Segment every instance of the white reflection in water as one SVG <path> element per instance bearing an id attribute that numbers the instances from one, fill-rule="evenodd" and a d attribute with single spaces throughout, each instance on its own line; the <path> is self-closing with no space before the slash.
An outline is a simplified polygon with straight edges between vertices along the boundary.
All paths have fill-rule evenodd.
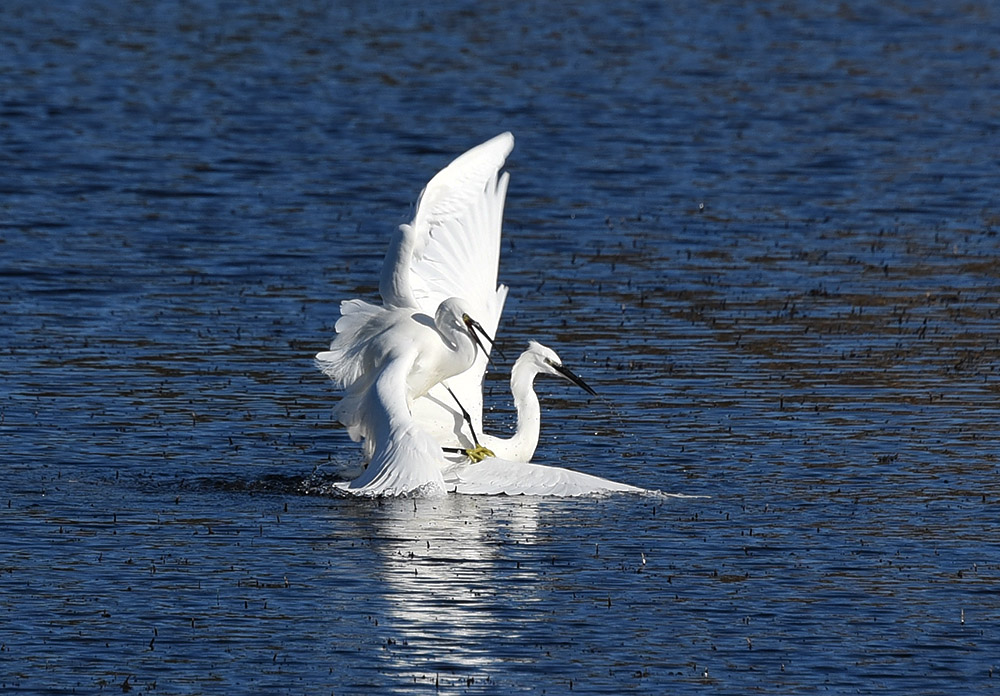
<path id="1" fill-rule="evenodd" d="M 392 643 L 385 652 L 402 662 L 394 666 L 411 679 L 435 678 L 436 673 L 481 677 L 502 659 L 506 662 L 519 657 L 511 654 L 497 655 L 489 649 L 499 643 L 518 645 L 518 633 L 526 622 L 525 606 L 536 600 L 534 572 L 520 569 L 514 546 L 535 544 L 538 538 L 540 499 L 527 497 L 517 499 L 464 496 L 449 496 L 437 499 L 388 500 L 373 516 L 373 545 L 380 563 L 378 579 L 383 587 Z"/>

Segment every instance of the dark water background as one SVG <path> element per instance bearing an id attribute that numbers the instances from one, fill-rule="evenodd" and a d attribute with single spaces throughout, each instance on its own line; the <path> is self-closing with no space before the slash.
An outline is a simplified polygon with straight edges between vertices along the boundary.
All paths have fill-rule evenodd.
<path id="1" fill-rule="evenodd" d="M 0 5 L 0 685 L 4 693 L 638 693 L 996 693 L 1000 688 L 1000 322 L 1000 132 L 1000 9 L 992 2 L 437 3 L 424 7 L 278 2 L 11 2 Z M 581 401 L 564 384 L 548 383 L 538 460 L 701 499 L 571 500 L 492 498 L 370 502 L 312 495 L 351 463 L 357 450 L 329 417 L 335 394 L 309 360 L 329 342 L 341 298 L 373 297 L 386 241 L 430 175 L 466 148 L 508 128 L 516 134 L 500 277 L 512 287 L 500 339 L 511 357 L 532 337 L 550 344 L 611 403 Z M 489 380 L 494 431 L 511 423 L 503 373 Z"/>

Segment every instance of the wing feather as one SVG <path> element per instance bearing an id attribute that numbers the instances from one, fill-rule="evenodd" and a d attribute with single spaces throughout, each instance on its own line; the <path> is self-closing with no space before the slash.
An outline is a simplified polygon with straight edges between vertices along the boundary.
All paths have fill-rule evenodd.
<path id="1" fill-rule="evenodd" d="M 431 179 L 420 196 L 414 218 L 409 225 L 401 225 L 391 240 L 380 282 L 380 291 L 385 306 L 416 308 L 433 317 L 439 303 L 451 297 L 463 297 L 480 316 L 474 317 L 485 325 L 497 287 L 501 224 L 508 179 L 500 170 L 513 147 L 513 135 L 503 133 L 461 155 Z"/>
<path id="2" fill-rule="evenodd" d="M 318 353 L 315 357 L 317 367 L 333 381 L 337 388 L 350 390 L 359 380 L 363 380 L 366 374 L 372 374 L 374 366 L 366 363 L 366 348 L 371 338 L 385 327 L 383 320 L 388 313 L 385 309 L 360 300 L 356 299 L 342 302 L 340 306 L 341 316 L 335 324 L 336 335 L 332 342 L 329 350 Z"/>
<path id="3" fill-rule="evenodd" d="M 509 174 L 499 172 L 513 147 L 513 135 L 504 133 L 464 153 L 431 180 L 421 195 L 414 220 L 394 240 L 389 256 L 394 256 L 396 265 L 389 277 L 397 277 L 397 282 L 383 283 L 383 299 L 409 291 L 409 297 L 395 299 L 432 316 L 441 302 L 451 297 L 462 297 L 469 305 L 470 311 L 491 337 L 496 336 L 508 290 L 506 286 L 498 284 L 498 276 L 503 213 L 509 178 Z M 453 398 L 440 384 L 414 403 L 414 416 L 427 430 L 442 433 L 441 442 L 456 442 L 463 433 L 459 411 Z M 448 385 L 470 414 L 478 433 L 482 426 L 482 381 L 488 362 L 486 354 L 479 354 L 469 370 L 448 380 Z M 405 262 L 409 273 L 400 273 L 398 266 L 407 254 L 401 245 L 409 247 L 409 255 Z"/>
<path id="4" fill-rule="evenodd" d="M 445 480 L 447 488 L 461 494 L 484 495 L 523 495 L 572 497 L 620 492 L 645 493 L 644 489 L 595 476 L 559 467 L 489 458 L 477 463 L 457 467 L 449 472 Z"/>
<path id="5" fill-rule="evenodd" d="M 414 494 L 441 494 L 445 492 L 442 471 L 445 463 L 441 449 L 437 442 L 412 419 L 407 403 L 407 379 L 418 351 L 413 350 L 387 363 L 370 386 L 351 407 L 356 409 L 353 420 L 364 428 L 365 445 L 370 445 L 371 458 L 364 472 L 343 488 L 349 492 L 362 495 L 383 496 Z"/>
<path id="6" fill-rule="evenodd" d="M 503 209 L 510 175 L 499 172 L 514 145 L 511 133 L 503 133 L 460 156 L 430 181 L 421 196 L 412 225 L 418 244 L 409 261 L 410 284 L 417 307 L 432 317 L 441 302 L 451 297 L 460 297 L 468 302 L 476 320 L 486 327 L 498 318 L 496 301 Z"/>

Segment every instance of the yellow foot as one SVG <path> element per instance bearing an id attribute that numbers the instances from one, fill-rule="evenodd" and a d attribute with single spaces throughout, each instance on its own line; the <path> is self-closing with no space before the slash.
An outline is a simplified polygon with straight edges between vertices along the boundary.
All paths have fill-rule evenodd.
<path id="1" fill-rule="evenodd" d="M 495 457 L 495 454 L 487 448 L 480 445 L 473 448 L 465 450 L 466 455 L 475 463 L 481 462 L 483 460 L 488 457 Z"/>

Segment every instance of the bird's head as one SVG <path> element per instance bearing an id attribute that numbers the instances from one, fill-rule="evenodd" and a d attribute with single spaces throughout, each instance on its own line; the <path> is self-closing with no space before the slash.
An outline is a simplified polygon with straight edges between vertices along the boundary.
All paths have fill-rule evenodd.
<path id="1" fill-rule="evenodd" d="M 578 386 L 593 396 L 597 395 L 595 391 L 580 378 L 564 365 L 554 350 L 535 341 L 530 341 L 527 349 L 518 360 L 527 360 L 536 366 L 539 374 L 550 374 L 561 378 Z"/>
<path id="2" fill-rule="evenodd" d="M 435 321 L 440 330 L 446 329 L 467 333 L 487 357 L 490 351 L 481 341 L 480 335 L 489 342 L 490 348 L 494 347 L 494 340 L 485 330 L 480 323 L 470 315 L 468 303 L 460 298 L 449 298 L 440 304 L 435 316 Z"/>

